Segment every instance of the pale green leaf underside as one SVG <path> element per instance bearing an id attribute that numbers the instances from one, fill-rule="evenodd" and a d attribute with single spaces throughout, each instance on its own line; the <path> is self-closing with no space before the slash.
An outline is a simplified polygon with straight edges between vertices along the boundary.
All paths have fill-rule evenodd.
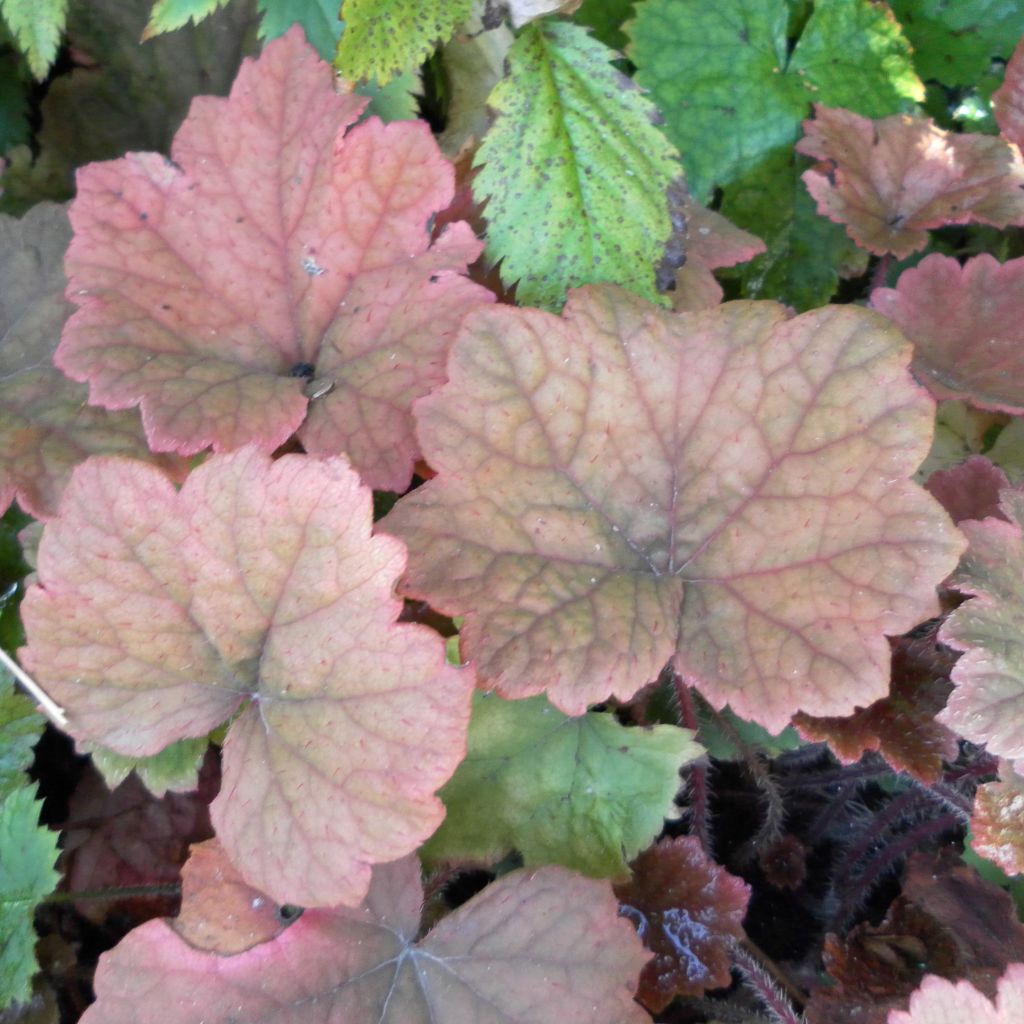
<path id="1" fill-rule="evenodd" d="M 798 136 L 800 121 L 810 115 L 812 102 L 846 107 L 871 118 L 885 116 L 923 98 L 923 88 L 914 71 L 909 46 L 887 10 L 866 0 L 819 0 L 792 54 L 788 56 L 787 29 L 790 11 L 784 0 L 648 0 L 637 7 L 637 18 L 626 27 L 632 41 L 628 52 L 638 68 L 636 81 L 651 92 L 665 118 L 667 135 L 680 148 L 692 192 L 697 201 L 705 201 L 714 186 L 733 182 L 774 149 L 791 146 Z"/>
<path id="2" fill-rule="evenodd" d="M 0 1011 L 11 1002 L 20 1002 L 29 999 L 31 979 L 37 968 L 34 947 L 33 916 L 36 904 L 54 889 L 59 877 L 54 867 L 57 855 L 57 834 L 38 825 L 41 803 L 35 799 L 35 785 L 19 789 L 0 800 Z"/>
<path id="3" fill-rule="evenodd" d="M 544 696 L 509 702 L 493 694 L 475 694 L 467 756 L 440 794 L 446 808 L 446 819 L 422 851 L 428 859 L 497 858 L 515 848 L 528 864 L 560 864 L 594 877 L 625 877 L 629 860 L 656 838 L 666 818 L 677 816 L 673 801 L 680 787 L 679 768 L 703 753 L 689 732 L 668 724 L 645 729 L 623 727 L 607 712 L 568 717 L 553 707 Z"/>
<path id="4" fill-rule="evenodd" d="M 195 739 L 185 739 L 173 743 L 154 756 L 143 758 L 127 757 L 105 748 L 98 747 L 90 751 L 93 760 L 111 791 L 134 770 L 145 786 L 157 797 L 162 797 L 167 791 L 186 792 L 197 789 L 200 764 L 209 744 L 208 736 Z"/>
<path id="5" fill-rule="evenodd" d="M 656 299 L 655 271 L 672 230 L 666 190 L 681 174 L 676 152 L 652 122 L 657 114 L 649 101 L 610 63 L 617 55 L 575 24 L 545 19 L 531 24 L 518 38 L 508 54 L 508 76 L 493 91 L 487 103 L 498 115 L 478 152 L 476 163 L 483 165 L 473 187 L 478 198 L 486 200 L 488 256 L 501 261 L 502 279 L 510 284 L 517 281 L 519 302 L 555 309 L 563 303 L 567 288 L 590 283 L 615 282 L 647 298 Z"/>
<path id="6" fill-rule="evenodd" d="M 7 25 L 27 59 L 32 72 L 39 79 L 45 78 L 56 55 L 66 20 L 67 0 L 0 0 L 0 10 Z"/>
<path id="7" fill-rule="evenodd" d="M 149 20 L 143 34 L 144 39 L 181 28 L 190 22 L 197 24 L 228 2 L 228 0 L 157 0 L 152 9 Z"/>
<path id="8" fill-rule="evenodd" d="M 343 76 L 353 81 L 376 77 L 383 85 L 396 73 L 414 69 L 441 43 L 447 41 L 458 26 L 471 15 L 472 0 L 345 0 L 342 11 L 345 28 L 337 51 L 336 66 Z"/>

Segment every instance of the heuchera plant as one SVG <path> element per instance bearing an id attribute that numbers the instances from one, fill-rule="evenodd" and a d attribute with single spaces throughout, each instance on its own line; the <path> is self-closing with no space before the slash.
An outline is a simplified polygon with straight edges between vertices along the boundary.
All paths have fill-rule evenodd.
<path id="1" fill-rule="evenodd" d="M 36 970 L 33 929 L 71 912 L 106 930 L 107 913 L 70 909 L 93 899 L 167 897 L 103 937 L 93 993 L 64 1015 L 91 1024 L 410 1024 L 631 1024 L 734 1020 L 936 1024 L 1024 1020 L 1024 933 L 1009 899 L 1024 864 L 1024 267 L 1024 42 L 1008 62 L 1000 89 L 982 71 L 1011 48 L 982 30 L 986 4 L 855 0 L 638 0 L 345 0 L 231 0 L 231 21 L 211 16 L 226 0 L 140 0 L 132 10 L 148 38 L 185 27 L 195 65 L 238 65 L 229 95 L 195 95 L 165 154 L 134 144 L 79 167 L 72 198 L 52 142 L 60 104 L 43 103 L 33 152 L 24 82 L 0 80 L 0 146 L 10 165 L 0 224 L 0 505 L 11 506 L 0 539 L 4 583 L 0 698 L 0 1017 L 57 1004 Z M 71 3 L 68 60 L 93 60 L 51 93 L 84 110 L 124 69 L 89 50 L 98 22 Z M 63 0 L 47 0 L 35 24 L 18 0 L 0 2 L 27 73 L 46 76 L 65 24 Z M 59 731 L 99 770 L 60 798 L 61 774 L 82 775 Z M 16 679 L 56 726 L 45 736 Z"/>

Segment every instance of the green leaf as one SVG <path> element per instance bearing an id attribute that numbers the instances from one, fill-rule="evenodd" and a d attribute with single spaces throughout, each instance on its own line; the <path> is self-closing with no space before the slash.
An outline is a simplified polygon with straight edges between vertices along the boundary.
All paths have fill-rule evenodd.
<path id="1" fill-rule="evenodd" d="M 617 50 L 623 50 L 628 41 L 622 29 L 624 22 L 632 15 L 636 0 L 585 0 L 573 16 L 573 20 L 577 23 L 591 28 L 595 37 L 607 45 Z"/>
<path id="2" fill-rule="evenodd" d="M 157 0 L 152 9 L 150 17 L 142 36 L 143 40 L 147 40 L 157 35 L 178 29 L 191 22 L 197 25 L 215 11 L 226 4 L 229 0 Z"/>
<path id="3" fill-rule="evenodd" d="M 15 52 L 4 47 L 0 47 L 0 153 L 5 153 L 13 146 L 28 142 L 29 130 L 27 118 L 28 108 L 28 99 L 26 85 L 22 71 L 24 64 Z"/>
<path id="4" fill-rule="evenodd" d="M 19 788 L 0 800 L 0 1010 L 12 1002 L 26 1001 L 31 994 L 30 983 L 37 966 L 34 950 L 35 940 L 33 917 L 36 904 L 53 890 L 59 877 L 54 868 L 57 855 L 57 834 L 38 824 L 41 802 L 35 799 L 35 785 Z"/>
<path id="5" fill-rule="evenodd" d="M 0 0 L 0 10 L 10 30 L 27 59 L 32 72 L 38 80 L 45 78 L 56 56 L 65 23 L 67 8 L 67 0 Z"/>
<path id="6" fill-rule="evenodd" d="M 989 71 L 992 58 L 1008 58 L 1024 30 L 1024 6 L 1015 0 L 891 0 L 891 5 L 914 49 L 914 61 L 922 78 L 937 80 L 947 85 L 973 85 Z"/>
<path id="7" fill-rule="evenodd" d="M 787 32 L 791 11 L 785 0 L 647 0 L 637 5 L 637 18 L 626 27 L 632 41 L 628 53 L 637 66 L 636 82 L 650 90 L 666 121 L 666 133 L 681 151 L 691 190 L 697 201 L 705 201 L 714 186 L 735 182 L 774 150 L 792 146 L 798 136 L 800 121 L 810 114 L 812 101 L 845 107 L 872 118 L 894 113 L 923 98 L 923 87 L 914 72 L 909 47 L 887 9 L 866 0 L 819 0 L 791 56 Z"/>
<path id="8" fill-rule="evenodd" d="M 23 788 L 27 780 L 24 773 L 31 763 L 33 748 L 42 733 L 45 722 L 42 716 L 36 712 L 31 701 L 14 689 L 12 677 L 6 668 L 0 667 L 0 800 L 5 799 L 16 790 Z"/>
<path id="9" fill-rule="evenodd" d="M 688 731 L 667 724 L 645 729 L 623 727 L 608 713 L 591 713 L 571 718 L 558 711 L 543 696 L 508 702 L 492 694 L 475 694 L 466 758 L 440 793 L 448 813 L 441 827 L 422 850 L 428 860 L 475 858 L 493 860 L 516 848 L 527 864 L 560 864 L 595 877 L 627 877 L 629 861 L 662 830 L 664 818 L 677 816 L 673 801 L 680 787 L 679 768 L 703 753 Z"/>
<path id="10" fill-rule="evenodd" d="M 266 43 L 282 35 L 296 22 L 304 28 L 307 39 L 325 61 L 333 61 L 342 32 L 343 24 L 339 16 L 340 0 L 259 0 L 257 5 L 262 17 L 259 30 L 260 41 Z"/>
<path id="11" fill-rule="evenodd" d="M 801 312 L 827 304 L 837 288 L 841 271 L 863 271 L 868 255 L 854 244 L 842 226 L 818 214 L 815 202 L 799 177 L 810 163 L 790 150 L 778 150 L 771 154 L 725 190 L 721 212 L 737 225 L 759 236 L 767 245 L 767 252 L 732 273 L 742 282 L 744 296 L 751 298 L 776 298 Z"/>
<path id="12" fill-rule="evenodd" d="M 370 101 L 363 117 L 376 116 L 386 123 L 403 120 L 416 120 L 419 116 L 417 94 L 422 87 L 419 71 L 405 71 L 381 86 L 375 79 L 359 84 L 355 90 L 358 94 L 368 97 Z"/>
<path id="13" fill-rule="evenodd" d="M 487 199 L 488 256 L 501 261 L 501 276 L 506 283 L 519 282 L 517 296 L 521 303 L 554 308 L 561 306 L 567 288 L 589 283 L 616 282 L 648 298 L 656 299 L 655 273 L 673 229 L 666 190 L 681 177 L 676 152 L 652 123 L 656 114 L 648 100 L 610 62 L 616 55 L 576 24 L 546 19 L 529 25 L 514 43 L 508 56 L 509 74 L 492 92 L 487 104 L 499 114 L 476 156 L 483 166 L 473 185 L 477 199 Z"/>
<path id="14" fill-rule="evenodd" d="M 336 67 L 344 77 L 353 80 L 376 77 L 383 85 L 396 73 L 414 69 L 441 43 L 451 37 L 457 27 L 471 15 L 473 0 L 345 0 L 343 8 L 345 27 L 337 52 Z"/>
<path id="15" fill-rule="evenodd" d="M 168 791 L 187 792 L 197 789 L 199 769 L 209 743 L 208 736 L 174 742 L 154 756 L 142 758 L 127 757 L 102 747 L 93 748 L 90 752 L 94 763 L 103 776 L 108 788 L 113 790 L 134 770 L 146 787 L 157 797 L 163 797 Z"/>
<path id="16" fill-rule="evenodd" d="M 699 736 L 709 756 L 722 760 L 740 760 L 745 756 L 741 745 L 758 749 L 769 757 L 776 757 L 785 752 L 796 749 L 805 744 L 793 726 L 787 726 L 781 733 L 774 735 L 757 723 L 739 717 L 728 707 L 717 713 L 701 701 L 698 708 Z"/>

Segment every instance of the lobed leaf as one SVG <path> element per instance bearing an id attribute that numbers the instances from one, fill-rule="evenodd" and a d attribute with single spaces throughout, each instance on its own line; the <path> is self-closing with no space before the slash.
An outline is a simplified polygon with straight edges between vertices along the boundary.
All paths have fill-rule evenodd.
<path id="1" fill-rule="evenodd" d="M 422 895 L 418 861 L 411 857 L 376 869 L 366 902 L 358 909 L 309 910 L 274 939 L 230 957 L 191 948 L 164 921 L 147 922 L 101 958 L 96 977 L 97 1002 L 82 1017 L 83 1024 L 215 1024 L 316 1024 L 328 1020 L 393 1024 L 434 1021 L 456 1024 L 502 1021 L 511 1024 L 556 1024 L 585 1020 L 590 1024 L 643 1024 L 647 1016 L 631 997 L 644 956 L 630 925 L 616 916 L 617 905 L 609 886 L 554 867 L 509 873 L 436 925 L 421 941 L 416 941 Z"/>
<path id="2" fill-rule="evenodd" d="M 934 585 L 954 568 L 963 542 L 933 499 L 907 479 L 927 451 L 935 407 L 906 371 L 910 347 L 884 319 L 861 309 L 835 306 L 791 319 L 778 304 L 739 302 L 688 315 L 663 312 L 618 289 L 594 287 L 574 292 L 562 316 L 500 306 L 469 317 L 449 360 L 449 383 L 417 406 L 420 441 L 437 477 L 400 500 L 381 525 L 409 543 L 410 560 L 403 588 L 448 614 L 464 615 L 463 647 L 484 681 L 509 698 L 545 692 L 560 710 L 575 715 L 612 694 L 627 699 L 669 662 L 710 700 L 779 732 L 799 707 L 812 714 L 840 714 L 885 695 L 889 658 L 885 634 L 901 633 L 936 610 Z"/>
<path id="3" fill-rule="evenodd" d="M 1014 3 L 1007 4 L 996 0 L 892 0 L 892 8 L 913 47 L 915 65 L 922 78 L 937 80 L 946 85 L 973 85 L 988 71 L 993 59 L 1008 57 L 1013 43 L 1024 31 L 1024 9 Z"/>
<path id="4" fill-rule="evenodd" d="M 770 154 L 793 144 L 813 100 L 851 108 L 869 116 L 884 116 L 923 98 L 923 87 L 913 71 L 909 48 L 889 10 L 863 0 L 818 0 L 795 47 L 790 47 L 788 36 L 790 10 L 786 0 L 649 0 L 636 6 L 636 18 L 625 27 L 632 41 L 627 51 L 637 67 L 636 81 L 650 92 L 665 118 L 667 135 L 681 152 L 691 192 L 698 201 L 707 201 L 712 187 L 728 185 Z"/>
<path id="5" fill-rule="evenodd" d="M 915 345 L 913 371 L 938 399 L 964 398 L 977 407 L 1017 414 L 1024 413 L 1024 353 L 1019 342 L 1019 324 L 1024 311 L 1024 257 L 1002 264 L 985 252 L 968 260 L 963 266 L 956 260 L 934 252 L 900 276 L 895 288 L 878 288 L 871 293 L 871 306 L 893 321 Z"/>
<path id="6" fill-rule="evenodd" d="M 1024 540 L 1020 526 L 1024 523 L 1024 492 L 1011 489 L 1003 491 L 1001 506 L 1005 519 L 968 520 L 960 525 L 970 544 L 950 584 L 974 598 L 951 613 L 939 634 L 942 641 L 964 652 L 951 674 L 955 688 L 939 720 L 973 742 L 986 744 L 990 753 L 1012 759 L 1024 759 Z"/>
<path id="7" fill-rule="evenodd" d="M 890 253 L 901 259 L 926 246 L 928 229 L 954 224 L 981 223 L 1001 227 L 1024 222 L 1024 169 L 1019 152 L 1000 138 L 973 134 L 952 134 L 937 127 L 930 119 L 895 116 L 873 121 L 846 110 L 816 105 L 815 120 L 804 122 L 805 135 L 797 145 L 797 151 L 822 162 L 802 176 L 822 215 L 842 224 L 857 244 L 878 255 Z"/>
<path id="8" fill-rule="evenodd" d="M 339 18 L 340 0 L 256 0 L 261 16 L 259 30 L 260 39 L 265 43 L 284 35 L 296 22 L 301 25 L 309 42 L 326 62 L 334 59 L 344 25 Z"/>
<path id="9" fill-rule="evenodd" d="M 137 154 L 82 170 L 70 216 L 76 234 L 68 251 L 69 295 L 81 306 L 67 324 L 55 361 L 75 379 L 90 380 L 92 400 L 115 409 L 140 404 L 151 448 L 189 454 L 206 448 L 233 449 L 250 442 L 272 451 L 297 430 L 306 450 L 317 455 L 346 452 L 371 487 L 401 491 L 408 485 L 417 451 L 412 431 L 411 402 L 442 380 L 449 339 L 466 310 L 493 297 L 460 275 L 480 249 L 466 224 L 454 224 L 431 246 L 427 220 L 452 199 L 453 176 L 424 124 L 367 122 L 345 133 L 365 105 L 363 98 L 335 93 L 330 67 L 319 61 L 296 28 L 268 45 L 259 61 L 244 63 L 229 99 L 197 98 L 172 147 L 173 164 L 154 154 Z"/>
<path id="10" fill-rule="evenodd" d="M 20 220 L 0 214 L 0 291 L 5 296 L 0 312 L 0 508 L 5 509 L 16 497 L 25 511 L 46 519 L 56 513 L 59 498 L 74 466 L 91 454 L 122 454 L 150 460 L 140 422 L 135 412 L 111 412 L 86 405 L 86 388 L 65 378 L 50 362 L 69 308 L 62 297 L 65 283 L 61 260 L 71 234 L 64 209 L 46 202 L 35 207 Z M 173 463 L 163 460 L 166 468 L 173 468 Z"/>
<path id="11" fill-rule="evenodd" d="M 518 301 L 551 308 L 561 306 L 568 287 L 597 282 L 615 282 L 649 298 L 657 297 L 658 270 L 674 232 L 682 227 L 670 204 L 669 188 L 680 188 L 681 169 L 676 151 L 653 124 L 657 111 L 635 86 L 611 64 L 617 54 L 589 36 L 583 27 L 552 19 L 531 24 L 518 37 L 507 54 L 508 73 L 487 99 L 497 117 L 478 151 L 475 163 L 483 166 L 474 182 L 474 194 L 486 203 L 488 257 L 500 263 L 504 283 L 517 283 Z M 681 264 L 681 251 L 667 269 L 673 271 Z"/>
<path id="12" fill-rule="evenodd" d="M 346 26 L 337 50 L 336 67 L 345 78 L 355 80 L 375 77 L 384 83 L 397 73 L 407 71 L 421 64 L 439 44 L 447 41 L 462 22 L 469 18 L 472 11 L 472 0 L 344 0 L 341 13 Z"/>
<path id="13" fill-rule="evenodd" d="M 446 807 L 446 819 L 422 851 L 428 859 L 493 861 L 516 849 L 526 865 L 557 863 L 594 877 L 625 877 L 629 860 L 650 844 L 662 830 L 665 819 L 679 817 L 674 801 L 681 787 L 679 770 L 703 752 L 687 731 L 668 724 L 647 729 L 627 728 L 604 712 L 568 719 L 541 697 L 509 702 L 489 693 L 475 695 L 466 756 L 439 794 Z"/>
<path id="14" fill-rule="evenodd" d="M 909 1011 L 892 1010 L 888 1018 L 888 1024 L 962 1024 L 965 1020 L 976 1024 L 1014 1024 L 1024 1018 L 1024 964 L 1010 964 L 999 982 L 997 995 L 994 1004 L 968 982 L 962 981 L 955 983 L 933 974 L 926 976 L 917 990 L 911 997 Z"/>
<path id="15" fill-rule="evenodd" d="M 690 835 L 661 841 L 640 855 L 632 864 L 633 876 L 629 882 L 615 886 L 615 892 L 623 905 L 620 911 L 636 925 L 639 935 L 654 955 L 641 972 L 637 999 L 654 1014 L 662 1012 L 676 996 L 695 996 L 730 985 L 731 947 L 743 934 L 742 923 L 750 897 L 751 887 L 715 864 L 702 850 L 698 839 Z"/>
<path id="16" fill-rule="evenodd" d="M 1024 779 L 1005 761 L 1000 764 L 998 780 L 978 786 L 971 821 L 971 848 L 979 855 L 996 864 L 1008 875 L 1024 875 Z"/>
<path id="17" fill-rule="evenodd" d="M 1020 148 L 1024 148 L 1024 37 L 1023 35 L 1006 67 L 1003 85 L 992 96 L 993 113 L 1003 136 Z M 1024 12 L 1020 14 L 1024 20 Z M 1024 34 L 1024 26 L 1020 31 Z"/>
<path id="18" fill-rule="evenodd" d="M 132 757 L 152 755 L 178 739 L 202 736 L 234 715 L 224 746 L 224 782 L 211 810 L 216 831 L 247 880 L 282 902 L 321 905 L 358 902 L 365 893 L 372 863 L 405 855 L 436 829 L 444 812 L 434 794 L 463 756 L 471 681 L 467 673 L 445 666 L 442 639 L 427 628 L 395 623 L 401 607 L 391 590 L 404 562 L 403 547 L 391 538 L 371 537 L 371 496 L 344 460 L 287 456 L 275 462 L 251 448 L 210 459 L 190 475 L 180 492 L 151 467 L 119 459 L 92 460 L 77 471 L 58 517 L 45 530 L 39 553 L 39 584 L 31 588 L 22 607 L 28 641 L 24 663 L 67 711 L 75 738 Z"/>

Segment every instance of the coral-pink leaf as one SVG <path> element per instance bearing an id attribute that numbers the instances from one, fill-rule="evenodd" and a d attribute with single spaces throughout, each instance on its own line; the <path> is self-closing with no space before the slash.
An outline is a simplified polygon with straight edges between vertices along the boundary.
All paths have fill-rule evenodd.
<path id="1" fill-rule="evenodd" d="M 972 742 L 987 744 L 989 752 L 1012 759 L 1024 758 L 1024 540 L 1021 527 L 1024 522 L 1024 492 L 1012 489 L 1003 491 L 1001 507 L 1005 520 L 993 518 L 960 524 L 970 544 L 950 584 L 974 598 L 953 611 L 943 627 L 939 639 L 964 653 L 950 674 L 956 688 L 938 719 Z"/>
<path id="2" fill-rule="evenodd" d="M 305 455 L 270 458 L 249 447 L 232 455 L 214 456 L 191 474 L 179 494 L 156 470 L 123 459 L 92 460 L 75 472 L 59 517 L 44 532 L 39 554 L 39 580 L 25 598 L 26 665 L 68 711 L 75 736 L 135 756 L 152 754 L 179 737 L 202 735 L 237 711 L 225 741 L 222 790 L 210 809 L 218 835 L 248 881 L 278 900 L 306 905 L 356 904 L 365 894 L 372 863 L 402 857 L 438 826 L 444 810 L 434 795 L 464 755 L 471 677 L 444 664 L 443 640 L 425 627 L 395 623 L 401 607 L 391 590 L 404 562 L 403 546 L 392 538 L 371 536 L 371 496 L 342 457 L 321 462 Z"/>
<path id="3" fill-rule="evenodd" d="M 994 862 L 1008 875 L 1024 874 L 1024 778 L 1015 772 L 1009 762 L 1001 761 L 998 781 L 978 786 L 971 823 L 972 835 L 972 847 L 976 853 Z"/>
<path id="4" fill-rule="evenodd" d="M 883 318 L 858 308 L 831 307 L 790 319 L 778 303 L 738 302 L 695 313 L 669 314 L 611 287 L 574 292 L 562 317 L 497 306 L 471 315 L 453 349 L 449 384 L 417 405 L 421 443 L 438 476 L 400 501 L 384 523 L 411 546 L 405 589 L 451 614 L 465 614 L 464 648 L 485 681 L 510 698 L 544 691 L 565 713 L 576 714 L 611 694 L 629 698 L 674 656 L 679 671 L 713 701 L 779 732 L 800 707 L 812 714 L 842 714 L 885 695 L 889 668 L 888 634 L 898 634 L 937 611 L 934 587 L 955 565 L 963 544 L 939 505 L 909 478 L 928 449 L 935 406 L 907 373 L 909 346 Z"/>
<path id="5" fill-rule="evenodd" d="M 711 861 L 693 836 L 663 840 L 640 855 L 632 864 L 633 876 L 629 883 L 616 886 L 615 891 L 622 904 L 622 913 L 634 922 L 647 947 L 656 955 L 642 970 L 637 998 L 651 1011 L 658 1014 L 678 995 L 698 996 L 709 990 L 728 986 L 731 982 L 729 952 L 732 944 L 743 936 L 742 923 L 750 896 L 749 886 Z"/>
<path id="6" fill-rule="evenodd" d="M 358 909 L 309 910 L 275 939 L 228 958 L 187 946 L 165 922 L 151 922 L 133 932 L 101 960 L 96 977 L 97 1003 L 81 1018 L 84 1024 L 318 1024 L 328 1021 L 350 1024 L 408 1024 L 433 1021 L 449 1024 L 567 1024 L 644 1024 L 649 1018 L 631 998 L 645 955 L 631 925 L 617 916 L 617 904 L 607 883 L 586 879 L 558 867 L 515 872 L 494 883 L 416 942 L 421 898 L 418 863 L 414 857 L 376 868 L 366 903 Z"/>
<path id="7" fill-rule="evenodd" d="M 998 984 L 998 993 L 994 1005 L 968 981 L 954 983 L 937 975 L 927 975 L 913 995 L 908 1011 L 892 1010 L 888 1017 L 888 1024 L 966 1024 L 1020 1024 L 1024 1019 L 1024 964 L 1010 964 Z"/>
<path id="8" fill-rule="evenodd" d="M 70 308 L 64 299 L 63 257 L 71 234 L 64 209 L 51 203 L 39 203 L 20 220 L 0 215 L 0 448 L 0 512 L 16 497 L 24 509 L 39 518 L 55 515 L 59 499 L 73 468 L 90 454 L 123 454 L 150 459 L 137 412 L 112 412 L 86 404 L 87 388 L 64 377 L 52 364 L 52 356 Z"/>
<path id="9" fill-rule="evenodd" d="M 1024 315 L 1024 257 L 1001 264 L 987 253 L 971 258 L 962 268 L 957 260 L 935 253 L 901 275 L 895 288 L 875 289 L 870 305 L 894 321 L 915 345 L 913 371 L 939 399 L 965 398 L 977 407 L 1019 414 L 1024 413 L 1024 347 L 1020 342 L 1020 325 Z"/>
<path id="10" fill-rule="evenodd" d="M 1024 149 L 1024 37 L 1018 43 L 1014 53 L 1007 65 L 1003 85 L 993 94 L 992 101 L 994 115 L 1003 135 L 1011 142 Z"/>
<path id="11" fill-rule="evenodd" d="M 80 306 L 65 329 L 56 361 L 73 378 L 90 382 L 92 400 L 116 409 L 140 404 L 152 447 L 189 454 L 209 446 L 228 451 L 252 441 L 271 451 L 299 429 L 308 450 L 324 455 L 344 451 L 371 486 L 401 490 L 408 484 L 416 454 L 410 403 L 443 379 L 445 355 L 464 311 L 494 297 L 460 275 L 481 248 L 466 224 L 457 223 L 431 247 L 428 222 L 453 196 L 453 173 L 423 124 L 404 122 L 385 126 L 373 119 L 346 132 L 366 100 L 335 92 L 331 68 L 319 60 L 297 28 L 267 46 L 260 60 L 244 62 L 229 99 L 199 97 L 175 139 L 170 162 L 154 154 L 137 154 L 82 169 L 71 214 L 75 235 L 68 253 L 69 297 Z"/>
<path id="12" fill-rule="evenodd" d="M 856 243 L 876 254 L 892 253 L 901 259 L 927 244 L 927 229 L 975 221 L 1000 227 L 1024 223 L 1024 170 L 1019 151 L 1000 138 L 973 134 L 952 134 L 937 127 L 933 121 L 897 115 L 874 121 L 844 109 L 817 106 L 815 119 L 804 122 L 805 137 L 796 146 L 798 151 L 823 162 L 802 176 L 818 206 L 819 213 L 843 225 Z"/>

